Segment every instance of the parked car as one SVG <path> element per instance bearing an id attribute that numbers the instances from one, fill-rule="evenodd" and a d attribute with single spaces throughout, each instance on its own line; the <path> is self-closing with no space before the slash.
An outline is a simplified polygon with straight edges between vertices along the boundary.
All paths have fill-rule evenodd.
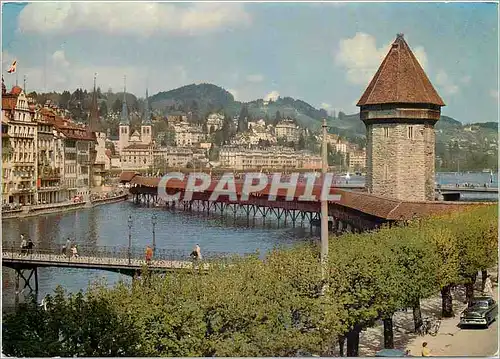
<path id="1" fill-rule="evenodd" d="M 487 327 L 495 320 L 498 313 L 498 306 L 494 299 L 485 295 L 480 297 L 474 297 L 472 301 L 470 306 L 463 311 L 460 316 L 460 321 L 459 323 L 460 327 L 465 326 L 482 326 Z"/>

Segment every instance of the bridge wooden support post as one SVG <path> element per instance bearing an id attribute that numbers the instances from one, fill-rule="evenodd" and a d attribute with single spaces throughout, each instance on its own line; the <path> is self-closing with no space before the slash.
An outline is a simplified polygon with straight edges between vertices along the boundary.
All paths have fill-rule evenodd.
<path id="1" fill-rule="evenodd" d="M 18 271 L 16 269 L 15 280 L 15 307 L 17 308 L 19 304 L 19 286 L 20 276 Z"/>
<path id="2" fill-rule="evenodd" d="M 342 233 L 343 229 L 343 222 L 340 220 L 338 220 L 338 226 L 337 231 L 338 233 Z"/>
<path id="3" fill-rule="evenodd" d="M 31 267 L 33 268 L 26 269 L 15 268 L 16 273 L 15 278 L 15 305 L 17 306 L 19 303 L 19 296 L 27 287 L 31 292 L 35 292 L 35 294 L 38 298 L 38 288 L 39 290 L 38 281 L 38 274 L 37 267 Z M 34 286 L 35 288 L 34 291 L 30 284 L 31 279 L 34 275 Z M 24 282 L 23 288 L 20 291 L 20 279 L 22 278 Z M 29 270 L 29 276 L 26 278 L 24 274 L 24 270 Z"/>

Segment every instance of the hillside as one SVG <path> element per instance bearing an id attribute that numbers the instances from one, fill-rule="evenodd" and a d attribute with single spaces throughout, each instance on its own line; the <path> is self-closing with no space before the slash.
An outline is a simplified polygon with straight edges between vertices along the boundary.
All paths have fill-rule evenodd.
<path id="1" fill-rule="evenodd" d="M 233 95 L 224 89 L 215 85 L 214 84 L 198 84 L 200 85 L 193 84 L 185 86 L 172 90 L 164 92 L 160 92 L 150 97 L 150 103 L 153 109 L 167 111 L 182 108 L 194 111 L 206 112 L 212 110 L 218 110 L 230 107 L 235 103 Z"/>
<path id="2" fill-rule="evenodd" d="M 235 101 L 233 95 L 226 90 L 213 84 L 205 83 L 201 84 L 192 84 L 168 91 L 163 91 L 151 96 L 149 100 L 151 107 L 159 113 L 167 114 L 173 111 L 191 112 L 201 122 L 209 112 L 219 111 L 231 116 L 237 116 L 245 105 L 251 119 L 262 118 L 272 122 L 279 111 L 279 117 L 288 117 L 295 118 L 298 124 L 313 130 L 320 130 L 322 119 L 326 117 L 331 132 L 347 138 L 365 137 L 365 127 L 359 117 L 359 113 L 347 115 L 340 111 L 335 118 L 328 116 L 325 110 L 316 108 L 301 100 L 288 97 L 281 97 L 274 101 L 266 102 L 260 99 L 245 103 Z M 459 141 L 480 144 L 485 142 L 485 138 L 494 142 L 498 140 L 498 122 L 490 122 L 465 125 L 455 119 L 443 115 L 436 125 L 437 143 L 447 144 L 451 141 Z M 57 93 L 40 94 L 32 93 L 32 96 L 42 103 L 49 99 L 70 110 L 75 118 L 82 121 L 86 121 L 90 105 L 91 93 L 84 90 L 78 89 L 72 93 L 65 91 L 61 94 Z M 98 88 L 100 113 L 104 118 L 110 112 L 120 112 L 123 93 L 116 93 L 108 92 L 102 93 Z M 144 105 L 144 99 L 138 98 L 127 92 L 127 102 L 130 114 L 136 112 L 137 118 L 133 122 L 139 121 Z M 106 119 L 105 126 L 110 128 L 112 134 L 116 134 L 117 120 Z"/>

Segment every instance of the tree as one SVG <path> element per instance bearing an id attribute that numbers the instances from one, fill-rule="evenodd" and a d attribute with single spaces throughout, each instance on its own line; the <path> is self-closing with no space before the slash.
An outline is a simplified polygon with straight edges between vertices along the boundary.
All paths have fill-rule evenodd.
<path id="1" fill-rule="evenodd" d="M 239 133 L 247 131 L 248 127 L 248 122 L 250 119 L 250 115 L 247 104 L 244 104 L 241 109 L 240 112 L 238 119 L 238 125 L 237 132 Z"/>
<path id="2" fill-rule="evenodd" d="M 99 116 L 102 117 L 106 117 L 108 113 L 107 105 L 105 101 L 101 101 L 99 107 Z"/>
<path id="3" fill-rule="evenodd" d="M 112 111 L 115 113 L 120 113 L 122 109 L 122 102 L 118 97 L 113 104 L 112 107 Z"/>
<path id="4" fill-rule="evenodd" d="M 304 134 L 301 132 L 299 136 L 298 144 L 297 146 L 298 150 L 302 150 L 305 149 L 305 141 Z"/>

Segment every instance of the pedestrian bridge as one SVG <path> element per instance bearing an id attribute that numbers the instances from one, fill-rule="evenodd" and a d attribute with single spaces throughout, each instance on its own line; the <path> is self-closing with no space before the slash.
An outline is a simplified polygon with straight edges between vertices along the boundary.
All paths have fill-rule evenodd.
<path id="1" fill-rule="evenodd" d="M 145 248 L 112 247 L 98 246 L 78 246 L 79 257 L 69 256 L 62 252 L 61 248 L 35 248 L 28 252 L 22 252 L 19 247 L 9 246 L 2 248 L 2 266 L 16 269 L 19 273 L 23 270 L 35 270 L 40 267 L 51 267 L 72 268 L 106 270 L 131 275 L 138 273 L 141 269 L 147 266 L 148 270 L 165 272 L 194 269 L 208 269 L 211 263 L 216 262 L 220 263 L 238 255 L 229 253 L 213 252 L 202 252 L 202 261 L 191 261 L 190 252 L 164 249 L 157 249 L 151 261 L 146 264 L 145 255 Z"/>

